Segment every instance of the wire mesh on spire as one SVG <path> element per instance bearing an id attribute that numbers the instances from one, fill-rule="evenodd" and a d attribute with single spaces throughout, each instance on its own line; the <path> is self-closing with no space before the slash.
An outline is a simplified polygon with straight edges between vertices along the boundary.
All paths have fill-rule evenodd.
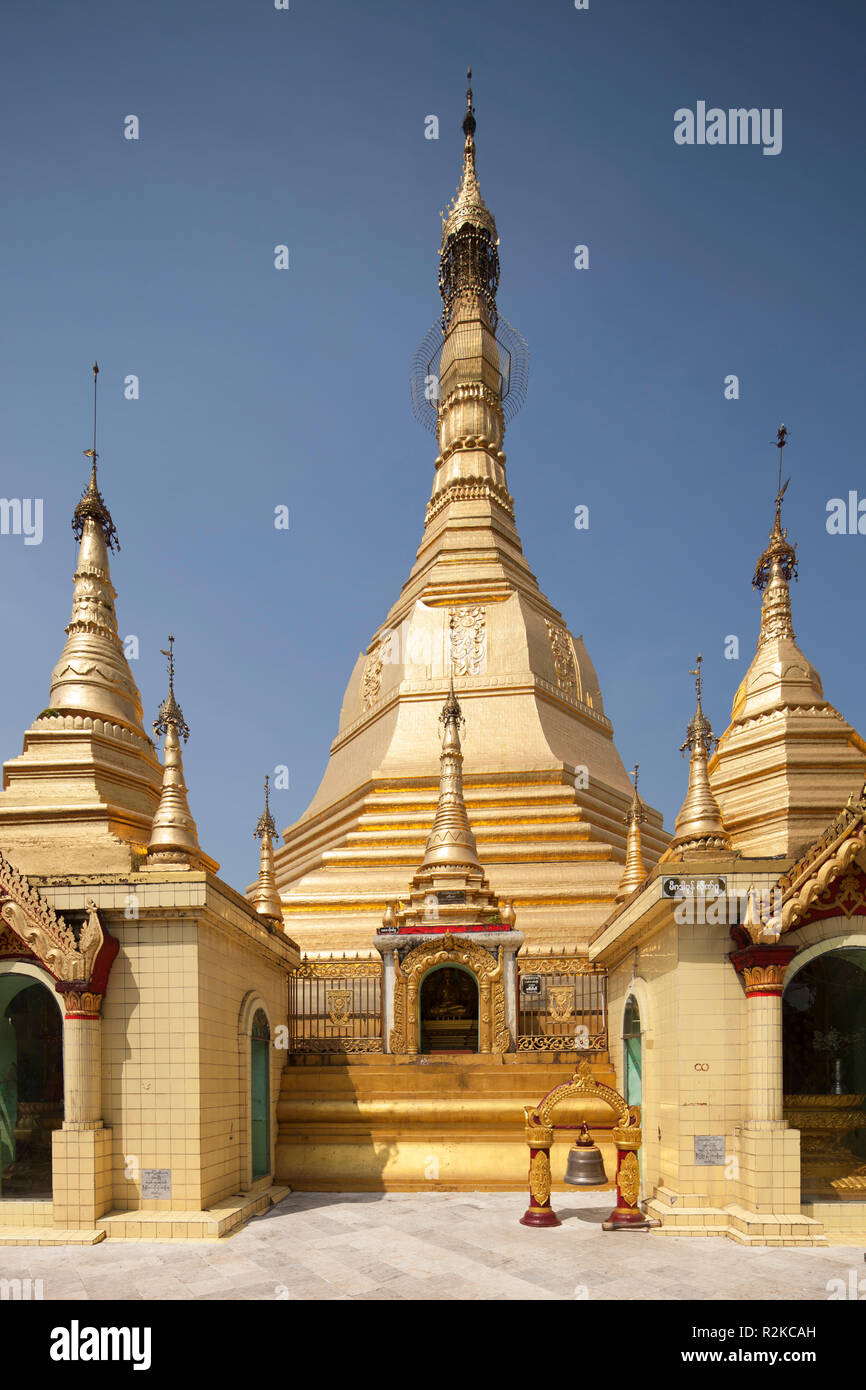
<path id="1" fill-rule="evenodd" d="M 431 327 L 413 356 L 410 367 L 410 390 L 415 418 L 435 435 L 441 401 L 440 370 L 442 351 L 447 339 L 438 320 Z M 500 314 L 494 337 L 499 351 L 499 392 L 506 424 L 513 418 L 525 402 L 529 376 L 529 347 L 526 339 Z M 456 324 L 449 334 L 453 354 L 448 361 L 458 364 L 462 360 L 473 361 L 477 355 L 477 338 L 472 325 Z"/>

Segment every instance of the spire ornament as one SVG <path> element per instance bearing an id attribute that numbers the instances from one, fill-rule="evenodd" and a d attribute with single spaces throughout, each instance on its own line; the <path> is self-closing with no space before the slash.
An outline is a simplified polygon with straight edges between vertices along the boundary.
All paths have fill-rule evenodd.
<path id="1" fill-rule="evenodd" d="M 789 582 L 798 578 L 797 548 L 787 541 L 787 530 L 781 526 L 781 505 L 790 480 L 782 484 L 782 452 L 788 441 L 788 431 L 783 423 L 777 431 L 777 446 L 779 453 L 779 467 L 774 524 L 769 536 L 769 544 L 758 559 L 752 583 L 753 588 L 763 592 L 761 626 L 759 646 L 776 638 L 787 637 L 794 640 L 791 612 Z"/>
<path id="2" fill-rule="evenodd" d="M 646 880 L 647 872 L 643 862 L 640 825 L 648 819 L 643 803 L 638 793 L 638 779 L 639 765 L 635 764 L 633 772 L 634 790 L 632 800 L 624 818 L 628 827 L 625 866 L 619 883 L 615 900 L 618 903 L 623 901 Z"/>
<path id="3" fill-rule="evenodd" d="M 419 421 L 437 435 L 440 451 L 436 468 L 456 453 L 446 486 L 478 485 L 479 479 L 513 519 L 512 501 L 505 485 L 503 442 L 505 425 L 523 405 L 528 383 L 529 355 L 526 341 L 499 313 L 496 300 L 500 277 L 499 240 L 495 221 L 481 194 L 476 169 L 475 133 L 477 126 L 469 69 L 463 129 L 464 139 L 462 178 L 456 194 L 442 218 L 439 264 L 439 289 L 443 304 L 441 317 L 426 334 L 411 361 L 410 384 L 414 412 Z"/>
<path id="4" fill-rule="evenodd" d="M 257 884 L 251 896 L 251 901 L 258 915 L 282 922 L 282 903 L 276 885 L 274 864 L 273 843 L 278 837 L 274 820 L 269 807 L 269 776 L 266 775 L 264 785 L 265 805 L 252 836 L 261 841 L 260 865 Z"/>
<path id="5" fill-rule="evenodd" d="M 702 707 L 702 656 L 698 654 L 696 668 L 689 672 L 695 677 L 696 693 L 696 710 L 688 726 L 685 740 L 680 751 L 690 753 L 689 783 L 686 797 L 675 823 L 675 835 L 669 850 L 694 851 L 702 852 L 729 848 L 729 840 L 722 821 L 720 808 L 710 788 L 707 769 L 708 757 L 717 739 Z"/>
<path id="6" fill-rule="evenodd" d="M 495 332 L 498 318 L 496 300 L 500 271 L 498 249 L 499 240 L 495 222 L 481 195 L 475 161 L 475 133 L 477 126 L 471 88 L 471 69 L 467 69 L 467 108 L 462 124 L 465 138 L 461 184 L 443 220 L 440 260 L 439 288 L 443 300 L 442 331 L 448 333 L 456 301 L 465 294 L 483 302 L 491 331 Z"/>
<path id="7" fill-rule="evenodd" d="M 174 636 L 169 635 L 169 648 L 160 650 L 168 659 L 169 693 L 160 706 L 153 728 L 155 737 L 164 736 L 164 763 L 162 792 L 158 808 L 153 820 L 151 838 L 148 847 L 148 864 L 158 865 L 167 863 L 188 868 L 202 860 L 195 822 L 190 811 L 182 764 L 181 739 L 188 740 L 189 730 L 174 694 Z"/>
<path id="8" fill-rule="evenodd" d="M 173 726 L 177 734 L 183 738 L 184 742 L 188 742 L 190 731 L 174 693 L 174 658 L 173 653 L 174 637 L 171 633 L 168 639 L 169 649 L 160 649 L 161 654 L 167 657 L 169 677 L 169 693 L 159 707 L 157 720 L 153 724 L 154 737 L 159 737 L 166 734 L 169 726 Z"/>
<path id="9" fill-rule="evenodd" d="M 81 541 L 87 520 L 93 521 L 101 531 L 107 548 L 119 551 L 120 547 L 115 526 L 98 486 L 97 475 L 97 462 L 99 457 L 96 448 L 98 362 L 93 364 L 94 392 L 93 447 L 84 451 L 84 456 L 90 458 L 92 463 L 90 479 L 73 513 L 72 526 L 73 533 L 77 541 Z"/>

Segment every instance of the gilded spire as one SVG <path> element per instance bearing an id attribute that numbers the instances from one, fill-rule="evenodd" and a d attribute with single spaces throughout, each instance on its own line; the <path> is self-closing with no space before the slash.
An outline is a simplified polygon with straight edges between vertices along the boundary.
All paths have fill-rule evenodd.
<path id="1" fill-rule="evenodd" d="M 476 842 L 470 826 L 463 795 L 462 776 L 463 757 L 460 740 L 460 727 L 465 723 L 454 689 L 452 676 L 449 694 L 440 715 L 440 723 L 443 727 L 442 749 L 440 759 L 440 794 L 433 826 L 427 841 L 421 871 L 434 867 L 469 867 L 480 870 Z"/>
<path id="2" fill-rule="evenodd" d="M 639 765 L 635 764 L 633 773 L 634 791 L 630 805 L 624 819 L 628 827 L 625 866 L 619 883 L 615 901 L 620 902 L 624 900 L 646 880 L 646 869 L 643 863 L 640 825 L 647 819 L 643 804 L 638 794 L 638 777 Z"/>
<path id="3" fill-rule="evenodd" d="M 708 757 L 716 738 L 702 708 L 702 679 L 701 670 L 702 656 L 698 655 L 696 668 L 690 672 L 696 679 L 696 711 L 688 726 L 686 738 L 680 752 L 690 751 L 689 783 L 685 800 L 675 823 L 675 834 L 671 848 L 706 850 L 728 848 L 728 838 L 723 825 L 719 806 L 710 788 L 707 770 Z"/>
<path id="4" fill-rule="evenodd" d="M 499 281 L 498 237 L 495 221 L 481 196 L 475 161 L 475 141 L 476 119 L 472 98 L 471 69 L 467 70 L 467 107 L 463 122 L 464 142 L 462 178 L 454 200 L 443 217 L 439 284 L 443 302 L 442 329 L 447 333 L 451 322 L 455 301 L 464 293 L 484 301 L 491 327 L 495 330 L 497 319 L 495 296 Z"/>
<path id="5" fill-rule="evenodd" d="M 514 929 L 516 917 L 512 900 L 499 901 L 491 889 L 478 858 L 476 842 L 470 826 L 463 795 L 460 729 L 464 722 L 451 677 L 448 695 L 439 717 L 443 732 L 440 760 L 440 791 L 434 822 L 426 843 L 424 859 L 413 879 L 408 905 L 388 901 L 382 923 L 386 931 L 428 929 L 430 923 L 437 923 L 445 932 L 454 927 L 466 929 L 478 925 L 495 926 L 507 932 Z"/>
<path id="6" fill-rule="evenodd" d="M 779 453 L 779 471 L 774 524 L 769 536 L 769 544 L 758 560 L 752 586 L 763 592 L 761 627 L 759 646 L 779 637 L 794 640 L 791 612 L 789 581 L 798 577 L 796 547 L 788 543 L 786 530 L 781 526 L 781 504 L 790 479 L 782 485 L 782 452 L 787 442 L 787 427 L 782 423 L 777 433 L 777 446 Z"/>
<path id="7" fill-rule="evenodd" d="M 195 822 L 190 812 L 183 770 L 180 740 L 188 741 L 189 729 L 174 694 L 174 663 L 173 650 L 174 636 L 169 635 L 169 650 L 161 649 L 168 660 L 169 693 L 160 706 L 153 728 L 155 737 L 164 736 L 164 763 L 162 791 L 159 806 L 154 817 L 148 852 L 148 861 L 169 862 L 188 867 L 191 860 L 198 861 L 201 856 Z"/>
<path id="8" fill-rule="evenodd" d="M 98 486 L 96 440 L 96 399 L 98 364 L 94 363 L 94 415 L 93 448 L 83 451 L 91 461 L 91 476 L 72 517 L 72 528 L 79 545 L 70 622 L 66 629 L 67 642 L 51 677 L 49 708 L 59 713 L 103 718 L 132 730 L 144 737 L 140 696 L 127 663 L 119 636 L 114 602 L 117 596 L 111 581 L 108 550 L 119 548 L 115 526 Z"/>
<path id="9" fill-rule="evenodd" d="M 278 838 L 275 824 L 269 806 L 269 776 L 266 775 L 264 785 L 265 805 L 254 832 L 254 837 L 261 840 L 260 864 L 257 885 L 251 896 L 251 901 L 257 913 L 268 918 L 282 921 L 282 903 L 276 886 L 274 866 L 273 841 Z"/>

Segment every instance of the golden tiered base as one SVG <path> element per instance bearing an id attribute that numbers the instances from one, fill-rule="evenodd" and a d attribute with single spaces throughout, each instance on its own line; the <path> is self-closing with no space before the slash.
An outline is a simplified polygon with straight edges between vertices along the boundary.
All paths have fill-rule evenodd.
<path id="1" fill-rule="evenodd" d="M 516 900 L 518 923 L 530 946 L 584 946 L 612 908 L 623 865 L 625 797 L 577 789 L 564 773 L 539 773 L 484 783 L 465 777 L 464 795 L 480 858 L 494 893 Z M 283 900 L 285 929 L 305 952 L 369 950 L 372 935 L 379 929 L 387 899 L 403 899 L 422 856 L 437 806 L 438 784 L 418 778 L 415 785 L 372 784 L 354 804 L 324 811 L 286 831 L 286 846 L 277 853 L 277 882 Z M 655 818 L 644 827 L 644 856 L 654 859 L 668 843 Z"/>
<path id="2" fill-rule="evenodd" d="M 525 1191 L 529 1156 L 524 1131 L 524 1107 L 535 1106 L 550 1089 L 569 1080 L 580 1062 L 588 1059 L 598 1081 L 614 1086 L 615 1076 L 605 1053 L 595 1058 L 584 1053 L 483 1055 L 437 1054 L 414 1056 L 371 1056 L 293 1059 L 284 1071 L 278 1108 L 277 1179 L 297 1190 L 320 1191 Z M 584 1114 L 603 1153 L 608 1178 L 615 1172 L 616 1157 L 609 1130 L 610 1110 L 600 1102 L 585 1102 L 582 1114 L 557 1113 L 557 1123 L 578 1125 Z M 553 1186 L 562 1191 L 568 1150 L 576 1135 L 565 1129 L 551 1152 Z"/>

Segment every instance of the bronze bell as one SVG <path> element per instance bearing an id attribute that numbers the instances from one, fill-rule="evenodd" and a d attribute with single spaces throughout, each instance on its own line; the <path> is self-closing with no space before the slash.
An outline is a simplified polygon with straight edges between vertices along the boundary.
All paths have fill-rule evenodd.
<path id="1" fill-rule="evenodd" d="M 609 1186 L 609 1181 L 605 1173 L 603 1160 L 601 1152 L 590 1136 L 587 1124 L 584 1120 L 578 1138 L 569 1152 L 564 1180 L 567 1184 L 578 1186 Z"/>

